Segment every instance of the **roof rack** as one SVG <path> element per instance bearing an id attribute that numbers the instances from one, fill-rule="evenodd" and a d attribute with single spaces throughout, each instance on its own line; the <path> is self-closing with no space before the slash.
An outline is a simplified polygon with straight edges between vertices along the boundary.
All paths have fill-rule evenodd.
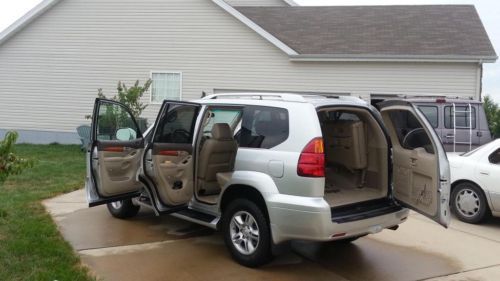
<path id="1" fill-rule="evenodd" d="M 435 98 L 457 100 L 461 99 L 462 100 L 471 100 L 475 99 L 471 96 L 456 96 L 438 95 L 404 95 L 403 98 L 406 99 L 424 99 L 426 98 L 431 99 Z"/>
<path id="2" fill-rule="evenodd" d="M 286 93 L 263 93 L 259 92 L 257 93 L 234 93 L 214 94 L 203 97 L 202 99 L 242 99 L 251 100 L 249 99 L 258 100 L 276 100 L 292 102 L 298 102 L 305 103 L 312 102 L 320 100 L 335 99 L 349 100 L 355 102 L 365 102 L 361 99 L 353 96 L 341 94 L 337 95 L 327 94 L 312 94 Z"/>

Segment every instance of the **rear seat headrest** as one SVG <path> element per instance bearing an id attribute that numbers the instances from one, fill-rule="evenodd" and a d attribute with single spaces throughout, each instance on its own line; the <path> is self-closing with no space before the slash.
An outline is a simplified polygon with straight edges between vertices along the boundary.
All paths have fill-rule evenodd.
<path id="1" fill-rule="evenodd" d="M 212 130 L 212 138 L 216 140 L 232 140 L 233 138 L 232 131 L 230 127 L 227 123 L 217 123 L 213 125 Z"/>

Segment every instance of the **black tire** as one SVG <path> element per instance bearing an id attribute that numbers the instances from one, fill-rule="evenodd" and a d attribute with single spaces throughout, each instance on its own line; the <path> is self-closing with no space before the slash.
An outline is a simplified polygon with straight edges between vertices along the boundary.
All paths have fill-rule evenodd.
<path id="1" fill-rule="evenodd" d="M 116 203 L 121 203 L 119 207 L 117 204 L 109 203 L 107 205 L 108 210 L 113 217 L 121 219 L 126 219 L 131 218 L 137 215 L 140 209 L 140 206 L 137 206 L 133 204 L 131 199 L 127 199 L 125 200 L 119 201 Z"/>
<path id="2" fill-rule="evenodd" d="M 258 267 L 267 263 L 272 260 L 270 227 L 265 214 L 258 205 L 253 202 L 246 199 L 236 199 L 228 205 L 223 214 L 222 229 L 225 243 L 233 259 L 242 265 L 249 267 Z M 251 224 L 258 227 L 258 240 L 257 244 L 254 248 L 253 252 L 246 254 L 242 253 L 233 242 L 231 231 L 236 231 L 236 229 L 241 229 L 236 222 L 230 225 L 234 215 L 240 214 L 243 216 L 247 213 L 251 215 L 254 223 Z M 250 229 L 246 229 L 248 233 L 247 241 L 251 234 Z M 241 249 L 245 247 L 245 242 L 244 242 L 240 242 Z M 241 241 L 242 241 L 246 238 L 239 236 Z M 237 230 L 238 233 L 244 233 L 244 231 Z"/>
<path id="3" fill-rule="evenodd" d="M 457 185 L 453 190 L 451 197 L 451 208 L 453 212 L 457 217 L 461 221 L 473 224 L 478 224 L 482 222 L 490 216 L 491 214 L 486 198 L 482 190 L 476 185 L 468 182 L 464 182 Z M 477 204 L 477 206 L 461 206 L 462 198 L 464 195 L 474 199 L 474 204 Z M 470 212 L 467 210 L 474 210 Z"/>

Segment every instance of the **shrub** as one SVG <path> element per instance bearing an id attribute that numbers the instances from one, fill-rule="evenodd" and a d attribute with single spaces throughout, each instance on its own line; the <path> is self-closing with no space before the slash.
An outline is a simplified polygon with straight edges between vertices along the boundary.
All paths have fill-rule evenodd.
<path id="1" fill-rule="evenodd" d="M 152 83 L 152 79 L 148 79 L 141 87 L 139 79 L 136 81 L 132 87 L 128 88 L 125 83 L 119 81 L 117 87 L 117 95 L 110 99 L 116 101 L 117 101 L 123 104 L 128 107 L 135 118 L 139 118 L 143 111 L 146 107 L 148 106 L 140 102 L 140 100 L 144 94 L 144 93 L 148 91 Z M 108 99 L 101 88 L 98 91 L 98 98 Z M 86 118 L 91 120 L 91 115 L 87 115 Z"/>
<path id="2" fill-rule="evenodd" d="M 34 164 L 33 160 L 24 159 L 19 157 L 14 154 L 14 146 L 18 138 L 18 132 L 9 131 L 5 136 L 4 140 L 0 142 L 0 185 L 3 184 L 10 175 L 20 174 L 23 170 L 27 168 L 31 168 Z"/>
<path id="3" fill-rule="evenodd" d="M 500 110 L 499 105 L 492 100 L 490 96 L 485 96 L 483 107 L 484 107 L 486 116 L 488 123 L 489 128 L 492 135 L 494 138 L 500 137 Z"/>

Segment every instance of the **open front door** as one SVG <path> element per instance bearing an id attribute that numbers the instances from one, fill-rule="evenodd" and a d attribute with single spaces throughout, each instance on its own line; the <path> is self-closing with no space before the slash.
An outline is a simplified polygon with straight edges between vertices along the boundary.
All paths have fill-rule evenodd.
<path id="1" fill-rule="evenodd" d="M 393 165 L 392 178 L 394 199 L 401 204 L 426 216 L 446 227 L 449 225 L 450 217 L 449 205 L 450 185 L 449 164 L 445 152 L 439 138 L 423 114 L 410 103 L 403 101 L 390 101 L 380 104 L 382 117 L 390 135 L 393 147 Z"/>
<path id="2" fill-rule="evenodd" d="M 157 199 L 161 205 L 159 209 L 176 206 L 180 206 L 189 202 L 193 196 L 194 188 L 195 152 L 194 147 L 196 131 L 196 124 L 201 106 L 195 103 L 171 101 L 165 101 L 162 106 L 154 128 L 152 140 L 147 147 L 144 158 L 144 171 L 145 175 L 154 185 Z"/>
<path id="3" fill-rule="evenodd" d="M 87 176 L 86 183 L 87 199 L 90 207 L 137 196 L 142 185 L 137 179 L 136 175 L 140 167 L 144 146 L 144 141 L 138 126 L 133 116 L 128 108 L 118 102 L 101 99 L 96 99 L 93 113 L 91 137 L 91 146 L 87 154 Z"/>

